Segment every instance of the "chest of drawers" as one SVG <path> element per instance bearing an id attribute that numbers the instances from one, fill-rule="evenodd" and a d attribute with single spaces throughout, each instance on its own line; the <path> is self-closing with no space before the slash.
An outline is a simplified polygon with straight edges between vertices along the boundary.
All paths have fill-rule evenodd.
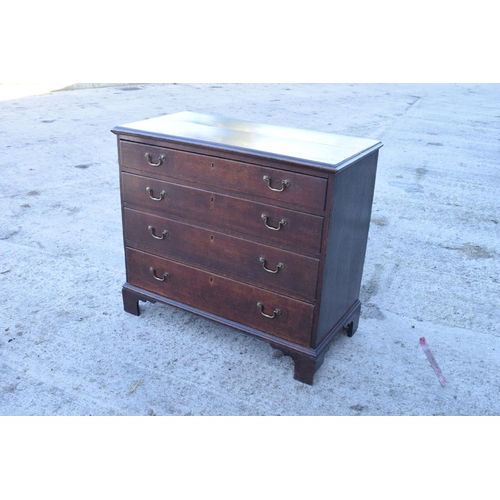
<path id="1" fill-rule="evenodd" d="M 139 316 L 139 301 L 159 302 L 179 307 L 260 338 L 294 359 L 295 379 L 310 384 L 333 338 L 344 330 L 350 337 L 357 329 L 360 311 L 359 294 L 368 234 L 380 141 L 266 125 L 191 112 L 183 112 L 115 127 L 112 131 L 117 135 L 127 280 L 122 289 L 125 311 Z"/>

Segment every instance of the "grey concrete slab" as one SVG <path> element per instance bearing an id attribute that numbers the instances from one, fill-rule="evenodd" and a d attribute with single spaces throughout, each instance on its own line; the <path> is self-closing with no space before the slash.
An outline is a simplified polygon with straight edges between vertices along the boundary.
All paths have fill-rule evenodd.
<path id="1" fill-rule="evenodd" d="M 322 84 L 136 84 L 125 86 L 72 90 L 0 101 L 0 415 L 498 415 L 500 411 L 500 172 L 500 85 Z M 110 132 L 112 126 L 184 110 L 197 111 L 262 122 L 377 139 L 382 143 L 361 299 L 364 305 L 358 331 L 352 339 L 342 336 L 335 340 L 311 387 L 293 380 L 293 362 L 262 342 L 189 313 L 159 304 L 142 304 L 140 318 L 123 313 L 120 288 L 125 279 L 115 135 Z M 442 388 L 418 342 L 424 335 L 448 382 Z"/>

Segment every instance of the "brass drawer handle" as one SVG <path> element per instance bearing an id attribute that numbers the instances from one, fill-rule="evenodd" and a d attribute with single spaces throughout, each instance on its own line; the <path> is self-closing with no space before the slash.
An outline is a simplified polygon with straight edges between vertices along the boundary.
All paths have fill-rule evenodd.
<path id="1" fill-rule="evenodd" d="M 147 160 L 148 164 L 151 166 L 157 167 L 161 165 L 165 159 L 165 155 L 163 155 L 163 154 L 158 157 L 158 161 L 157 163 L 153 163 L 152 160 L 152 158 L 150 154 L 146 152 L 145 155 L 144 155 Z"/>
<path id="2" fill-rule="evenodd" d="M 263 257 L 259 257 L 259 260 L 262 264 L 263 269 L 268 272 L 274 274 L 278 273 L 279 270 L 284 268 L 285 267 L 283 263 L 278 263 L 275 270 L 268 269 L 266 266 L 266 261 Z"/>
<path id="3" fill-rule="evenodd" d="M 168 235 L 168 231 L 166 230 L 162 231 L 162 235 L 160 236 L 155 235 L 155 230 L 153 226 L 148 226 L 148 229 L 152 236 L 156 239 L 162 240 Z"/>
<path id="4" fill-rule="evenodd" d="M 265 214 L 262 214 L 261 217 L 264 221 L 266 227 L 269 229 L 277 231 L 281 229 L 283 226 L 287 225 L 287 221 L 286 219 L 282 219 L 279 223 L 278 227 L 274 227 L 267 224 L 268 218 L 269 217 Z"/>
<path id="5" fill-rule="evenodd" d="M 285 187 L 290 186 L 291 182 L 292 181 L 286 180 L 282 180 L 281 183 L 282 186 L 281 189 L 278 189 L 271 187 L 270 182 L 271 184 L 271 179 L 269 176 L 265 175 L 263 178 L 264 182 L 266 183 L 270 190 L 277 192 L 281 192 L 284 191 Z"/>
<path id="6" fill-rule="evenodd" d="M 154 279 L 158 280 L 159 281 L 164 281 L 169 278 L 169 273 L 167 272 L 164 273 L 162 278 L 158 277 L 154 268 L 152 267 L 150 267 L 150 271 Z"/>
<path id="7" fill-rule="evenodd" d="M 152 200 L 156 201 L 160 201 L 165 197 L 167 193 L 164 190 L 160 192 L 160 197 L 157 198 L 152 195 L 153 193 L 153 192 L 152 188 L 148 186 L 147 188 L 146 186 L 146 190 L 149 194 L 149 196 Z"/>
<path id="8" fill-rule="evenodd" d="M 272 319 L 281 314 L 281 310 L 277 308 L 275 309 L 274 310 L 272 315 L 269 315 L 263 312 L 263 305 L 261 302 L 257 302 L 257 306 L 260 310 L 261 314 L 267 318 L 268 318 Z"/>

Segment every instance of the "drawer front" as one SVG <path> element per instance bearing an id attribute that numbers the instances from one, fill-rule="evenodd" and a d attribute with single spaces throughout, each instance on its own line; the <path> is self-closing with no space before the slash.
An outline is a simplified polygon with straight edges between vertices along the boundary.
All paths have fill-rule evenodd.
<path id="1" fill-rule="evenodd" d="M 278 207 L 253 202 L 211 192 L 126 173 L 122 173 L 122 194 L 124 203 L 143 208 L 147 211 L 153 210 L 165 215 L 172 214 L 188 219 L 201 222 L 242 234 L 259 237 L 274 243 L 310 252 L 319 253 L 321 248 L 323 217 L 307 214 Z"/>
<path id="2" fill-rule="evenodd" d="M 126 245 L 146 252 L 187 262 L 214 270 L 219 274 L 243 280 L 264 288 L 308 301 L 313 303 L 315 296 L 319 261 L 315 259 L 191 225 L 130 209 L 124 209 L 124 232 Z"/>
<path id="3" fill-rule="evenodd" d="M 151 255 L 127 248 L 126 255 L 128 283 L 160 295 L 236 322 L 244 324 L 256 329 L 305 346 L 309 346 L 314 312 L 313 305 L 279 295 L 213 274 Z"/>
<path id="4" fill-rule="evenodd" d="M 121 155 L 121 165 L 124 170 L 131 169 L 163 179 L 176 178 L 192 181 L 270 199 L 276 204 L 287 203 L 324 211 L 326 195 L 326 179 L 287 171 L 206 156 L 124 141 L 120 141 Z"/>

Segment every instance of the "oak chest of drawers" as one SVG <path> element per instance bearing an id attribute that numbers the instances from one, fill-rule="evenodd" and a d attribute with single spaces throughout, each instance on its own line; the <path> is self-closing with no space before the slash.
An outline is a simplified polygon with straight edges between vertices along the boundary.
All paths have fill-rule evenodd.
<path id="1" fill-rule="evenodd" d="M 356 331 L 360 313 L 359 294 L 369 226 L 380 141 L 261 124 L 189 112 L 183 112 L 115 127 L 112 131 L 117 134 L 127 280 L 122 289 L 125 311 L 139 316 L 139 301 L 160 302 L 179 307 L 233 327 L 264 340 L 295 360 L 295 379 L 311 384 L 332 339 L 343 330 L 350 336 Z"/>

